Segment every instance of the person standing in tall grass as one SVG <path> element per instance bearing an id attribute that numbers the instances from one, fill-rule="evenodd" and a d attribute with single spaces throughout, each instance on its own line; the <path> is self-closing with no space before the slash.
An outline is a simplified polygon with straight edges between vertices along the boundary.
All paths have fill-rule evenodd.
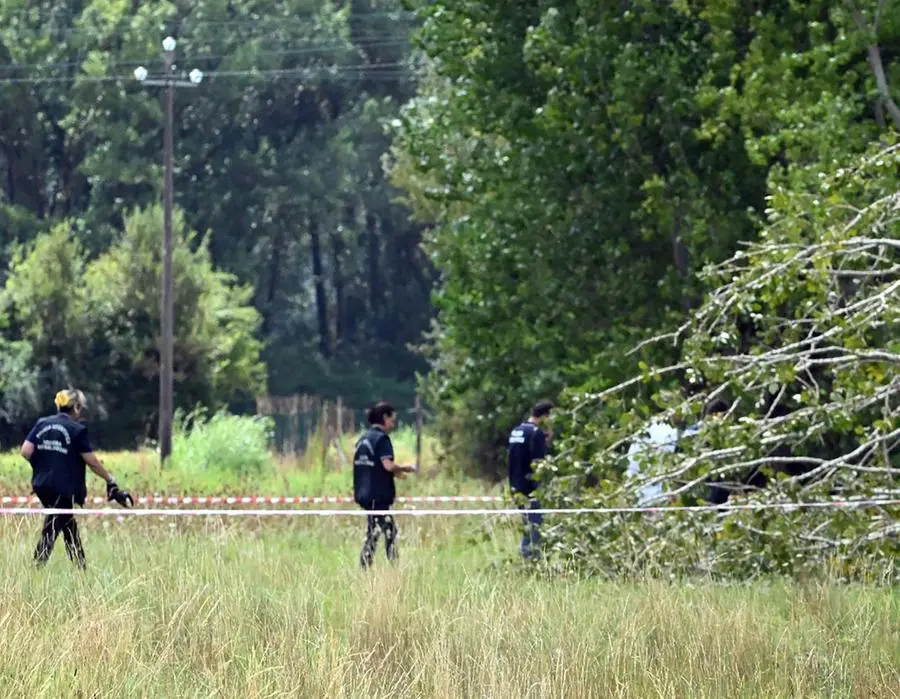
<path id="1" fill-rule="evenodd" d="M 86 404 L 85 396 L 80 390 L 60 390 L 55 396 L 56 414 L 40 418 L 31 429 L 20 450 L 21 456 L 30 462 L 33 470 L 32 489 L 44 508 L 71 510 L 75 504 L 84 505 L 87 494 L 85 465 L 106 482 L 108 499 L 124 506 L 133 505 L 133 499 L 127 492 L 122 491 L 94 453 L 89 439 L 87 426 L 79 421 Z M 68 557 L 80 568 L 85 568 L 85 555 L 76 522 L 72 514 L 48 514 L 45 518 L 40 540 L 34 553 L 34 561 L 40 568 L 48 561 L 58 536 L 62 533 Z"/>
<path id="2" fill-rule="evenodd" d="M 531 411 L 530 417 L 511 431 L 508 441 L 508 473 L 511 493 L 519 508 L 525 510 L 523 517 L 525 531 L 520 546 L 521 555 L 527 560 L 538 557 L 538 547 L 540 543 L 540 527 L 543 521 L 542 514 L 531 512 L 541 508 L 540 502 L 532 496 L 537 487 L 533 479 L 532 463 L 546 457 L 548 444 L 552 438 L 552 429 L 549 424 L 551 412 L 554 406 L 551 402 L 543 401 L 536 404 Z"/>
<path id="3" fill-rule="evenodd" d="M 366 511 L 387 511 L 393 504 L 396 496 L 395 477 L 405 478 L 407 473 L 416 472 L 416 466 L 401 466 L 395 463 L 393 446 L 389 435 L 397 426 L 397 413 L 390 404 L 381 401 L 368 410 L 367 420 L 369 428 L 356 444 L 354 456 L 354 499 Z M 380 533 L 384 533 L 387 559 L 393 561 L 397 558 L 396 545 L 397 531 L 394 519 L 390 514 L 368 515 L 365 541 L 360 557 L 360 566 L 365 570 L 371 567 Z"/>

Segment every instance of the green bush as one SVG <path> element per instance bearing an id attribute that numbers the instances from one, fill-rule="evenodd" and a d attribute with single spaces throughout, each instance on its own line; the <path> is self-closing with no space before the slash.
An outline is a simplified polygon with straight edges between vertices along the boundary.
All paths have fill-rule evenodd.
<path id="1" fill-rule="evenodd" d="M 92 259 L 70 229 L 74 222 L 62 223 L 27 244 L 15 247 L 8 276 L 0 292 L 0 313 L 4 342 L 0 349 L 0 365 L 11 369 L 10 385 L 0 387 L 10 434 L 22 433 L 39 414 L 39 403 L 64 385 L 75 385 L 85 391 L 90 402 L 92 434 L 107 447 L 133 446 L 143 437 L 155 436 L 155 408 L 158 398 L 159 287 L 162 261 L 159 241 L 163 223 L 163 210 L 156 206 L 128 213 L 123 228 L 107 251 Z M 256 338 L 261 317 L 252 304 L 252 289 L 214 268 L 207 240 L 187 229 L 181 210 L 175 209 L 173 224 L 174 245 L 173 272 L 175 315 L 174 369 L 178 388 L 175 406 L 186 410 L 198 404 L 214 409 L 266 392 L 265 366 L 261 358 L 262 342 Z"/>
<path id="2" fill-rule="evenodd" d="M 259 475 L 272 465 L 267 445 L 273 428 L 271 419 L 257 416 L 239 416 L 220 411 L 207 418 L 205 411 L 199 410 L 186 415 L 179 413 L 175 422 L 173 438 L 173 447 L 170 466 L 181 472 L 219 472 L 249 477 Z"/>

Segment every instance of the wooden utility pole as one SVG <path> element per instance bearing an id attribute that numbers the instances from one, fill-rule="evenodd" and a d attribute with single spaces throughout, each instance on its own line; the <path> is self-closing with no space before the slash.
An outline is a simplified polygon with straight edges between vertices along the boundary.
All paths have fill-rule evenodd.
<path id="1" fill-rule="evenodd" d="M 172 221 L 173 195 L 173 152 L 174 86 L 172 81 L 174 65 L 174 40 L 169 48 L 164 41 L 165 73 L 166 90 L 165 96 L 164 161 L 164 180 L 163 197 L 164 221 L 161 314 L 161 331 L 159 405 L 159 419 L 158 434 L 161 462 L 163 465 L 170 455 L 172 448 L 172 438 L 174 375 L 173 371 L 174 351 L 174 310 L 172 268 L 173 244 Z"/>
<path id="2" fill-rule="evenodd" d="M 165 114 L 163 151 L 164 167 L 163 198 L 164 220 L 160 309 L 161 326 L 159 379 L 158 434 L 161 464 L 165 464 L 172 450 L 174 387 L 174 288 L 172 262 L 173 258 L 173 172 L 174 146 L 173 142 L 174 120 L 174 87 L 196 87 L 203 79 L 202 71 L 195 69 L 190 72 L 188 81 L 175 80 L 175 58 L 176 40 L 169 35 L 162 41 L 165 69 L 162 79 L 148 80 L 148 71 L 142 65 L 134 71 L 135 78 L 144 85 L 165 87 Z"/>

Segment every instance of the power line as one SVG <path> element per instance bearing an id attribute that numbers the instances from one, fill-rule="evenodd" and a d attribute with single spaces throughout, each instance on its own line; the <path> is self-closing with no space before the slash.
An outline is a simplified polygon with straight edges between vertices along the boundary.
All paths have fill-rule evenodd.
<path id="1" fill-rule="evenodd" d="M 226 25 L 253 25 L 268 22 L 276 22 L 282 24 L 306 24 L 322 15 L 313 11 L 303 14 L 294 12 L 290 15 L 282 16 L 269 15 L 265 16 L 260 15 L 250 18 L 196 19 L 189 14 L 180 19 L 172 18 L 165 20 L 170 24 L 184 26 Z M 417 15 L 416 11 L 396 10 L 386 10 L 360 13 L 356 12 L 349 14 L 344 17 L 347 21 L 357 21 L 375 19 L 390 19 L 394 20 L 409 19 L 415 19 Z M 24 8 L 12 12 L 8 11 L 3 14 L 4 20 L 15 19 L 27 16 L 27 20 L 44 24 L 51 19 L 48 13 L 43 13 L 38 9 L 36 13 L 34 8 Z M 127 21 L 141 17 L 135 14 L 128 14 L 120 16 L 117 21 Z M 84 12 L 68 17 L 71 22 L 84 17 Z M 0 22 L 1 26 L 10 22 Z"/>
<path id="2" fill-rule="evenodd" d="M 259 69 L 211 71 L 204 74 L 204 80 L 208 78 L 231 78 L 246 77 L 263 78 L 298 77 L 336 79 L 346 76 L 351 76 L 366 79 L 382 79 L 404 77 L 413 78 L 413 68 L 405 63 L 396 62 L 380 64 L 365 64 L 319 68 L 309 68 Z M 0 85 L 22 84 L 26 85 L 43 84 L 126 82 L 138 84 L 133 75 L 119 75 L 97 76 L 84 75 L 70 76 L 45 76 L 13 78 L 0 78 Z"/>
<path id="3" fill-rule="evenodd" d="M 294 16 L 288 17 L 271 17 L 252 19 L 235 19 L 231 18 L 222 20 L 194 20 L 187 18 L 181 21 L 182 26 L 228 25 L 232 26 L 247 25 L 260 25 L 269 22 L 276 22 L 280 24 L 308 24 L 309 20 L 321 16 L 316 14 L 311 14 L 301 17 Z M 417 15 L 412 11 L 383 11 L 361 14 L 349 14 L 344 18 L 348 21 L 369 21 L 373 19 L 408 20 L 416 19 Z"/>
<path id="4" fill-rule="evenodd" d="M 180 19 L 171 19 L 170 21 L 182 24 L 240 24 L 258 22 L 266 20 L 293 22 L 306 22 L 320 15 L 313 11 L 303 13 L 293 12 L 289 15 L 278 16 L 274 15 L 257 15 L 253 17 L 230 17 L 226 19 L 203 19 L 195 18 L 191 15 L 186 15 Z M 346 19 L 366 19 L 370 17 L 381 17 L 392 18 L 415 17 L 417 13 L 413 10 L 379 10 L 372 12 L 354 12 L 348 15 Z M 10 12 L 4 12 L 4 18 L 17 18 L 25 15 L 34 16 L 36 8 L 24 8 Z M 37 9 L 37 21 L 44 21 L 50 17 L 41 17 L 44 13 Z M 134 19 L 140 15 L 123 15 L 122 19 Z M 83 12 L 71 20 L 83 16 Z"/>
<path id="5" fill-rule="evenodd" d="M 265 50 L 254 52 L 256 56 L 289 57 L 345 50 L 352 53 L 354 49 L 388 48 L 409 45 L 406 39 L 380 39 L 369 42 L 348 42 L 294 49 L 274 50 Z M 47 70 L 79 67 L 83 65 L 85 59 L 74 61 L 40 64 L 20 64 L 16 63 L 0 64 L 0 70 Z M 122 61 L 111 61 L 105 64 L 108 67 L 135 67 L 142 65 L 149 67 L 163 62 L 158 59 L 147 61 L 134 60 Z M 199 61 L 206 61 L 225 60 L 236 56 L 232 54 L 187 56 L 180 58 L 179 62 L 195 63 Z"/>
<path id="6" fill-rule="evenodd" d="M 187 41 L 192 38 L 193 33 L 182 33 L 179 29 L 208 27 L 218 33 L 229 27 L 251 29 L 262 29 L 269 33 L 276 28 L 309 28 L 313 21 L 322 15 L 311 14 L 303 17 L 271 17 L 249 20 L 230 19 L 220 20 L 171 20 L 156 26 L 162 34 L 171 33 L 181 40 Z M 55 28 L 45 19 L 40 19 L 16 22 L 15 26 L 9 22 L 0 22 L 0 28 L 8 27 L 27 37 L 50 37 L 54 38 L 87 36 L 94 39 L 101 37 L 107 41 L 123 37 L 126 31 L 133 32 L 131 22 L 135 19 L 140 19 L 140 15 L 126 15 L 118 18 L 107 27 L 73 26 Z M 415 18 L 415 13 L 408 14 L 387 12 L 378 12 L 344 17 L 333 25 L 335 29 L 340 29 L 342 25 L 348 26 L 351 30 L 375 21 L 410 22 Z M 81 19 L 81 15 L 70 20 Z M 15 18 L 15 12 L 11 16 Z"/>
<path id="7" fill-rule="evenodd" d="M 313 73 L 313 69 L 303 68 L 287 68 L 283 69 L 249 70 L 226 70 L 214 71 L 209 75 L 225 77 L 235 77 L 260 75 L 275 76 L 284 76 L 308 73 Z M 321 69 L 317 74 L 326 76 L 337 72 L 357 72 L 362 73 L 374 69 L 379 73 L 384 69 L 392 69 L 387 72 L 399 72 L 396 68 L 407 67 L 406 63 L 394 62 L 396 63 L 372 64 L 363 64 L 352 66 L 343 66 L 332 69 L 328 68 Z"/>

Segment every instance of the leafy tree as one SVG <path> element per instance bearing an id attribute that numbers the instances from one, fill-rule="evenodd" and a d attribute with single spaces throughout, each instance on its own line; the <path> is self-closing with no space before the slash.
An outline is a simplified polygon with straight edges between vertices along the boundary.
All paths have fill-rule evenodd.
<path id="1" fill-rule="evenodd" d="M 81 314 L 81 283 L 84 271 L 84 255 L 82 247 L 65 223 L 55 227 L 51 232 L 36 239 L 32 245 L 19 246 L 13 256 L 12 265 L 16 272 L 7 279 L 4 298 L 17 312 L 17 319 L 23 334 L 39 352 L 46 354 L 62 354 L 69 343 L 76 340 L 81 333 L 78 326 Z"/>
<path id="2" fill-rule="evenodd" d="M 47 392 L 56 386 L 82 381 L 86 376 L 80 371 L 88 340 L 88 332 L 84 323 L 85 313 L 83 279 L 86 254 L 67 222 L 61 222 L 49 232 L 15 248 L 2 296 L 2 305 L 8 317 L 9 338 L 26 343 L 37 369 L 41 391 Z"/>
<path id="3" fill-rule="evenodd" d="M 11 427 L 20 423 L 39 410 L 41 403 L 38 387 L 38 375 L 32 364 L 32 353 L 31 348 L 26 341 L 10 341 L 0 337 L 0 434 L 5 438 L 14 439 Z"/>
<path id="4" fill-rule="evenodd" d="M 740 132 L 733 130 L 712 147 L 701 138 L 702 122 L 716 112 L 697 101 L 699 87 L 716 67 L 696 11 L 678 4 L 661 9 L 658 3 L 643 2 L 623 13 L 618 7 L 572 3 L 557 4 L 429 3 L 420 40 L 430 60 L 431 73 L 399 125 L 394 180 L 408 189 L 412 206 L 436 224 L 427 237 L 428 249 L 443 278 L 436 299 L 440 322 L 434 337 L 433 388 L 451 439 L 477 447 L 461 456 L 491 470 L 505 430 L 531 402 L 600 371 L 610 380 L 628 369 L 618 349 L 692 304 L 698 292 L 691 269 L 703 260 L 724 258 L 738 239 L 752 234 L 748 209 L 762 204 L 765 172 L 748 161 Z M 478 416 L 476 435 L 460 436 L 453 425 L 471 411 Z"/>
<path id="5" fill-rule="evenodd" d="M 107 405 L 111 425 L 115 425 L 114 415 L 127 416 L 128 422 L 118 428 L 124 434 L 150 434 L 155 420 L 149 406 L 156 406 L 159 346 L 159 294 L 161 274 L 161 250 L 162 208 L 155 206 L 145 210 L 137 210 L 127 217 L 124 232 L 108 251 L 90 264 L 85 275 L 88 316 L 99 321 L 93 330 L 95 356 L 108 356 L 115 362 L 103 372 L 104 394 L 115 398 Z M 173 264 L 175 319 L 175 346 L 174 363 L 176 408 L 192 409 L 196 403 L 218 408 L 242 393 L 252 396 L 265 389 L 265 373 L 259 359 L 262 347 L 255 335 L 261 318 L 251 305 L 252 289 L 236 284 L 232 276 L 214 269 L 210 260 L 208 237 L 198 240 L 196 234 L 187 230 L 182 212 L 177 211 L 172 224 L 176 247 Z M 128 409 L 132 402 L 139 404 L 140 410 Z M 117 386 L 128 386 L 124 394 Z"/>
<path id="6" fill-rule="evenodd" d="M 0 230 L 2 237 L 3 246 L 0 250 L 0 283 L 4 282 L 8 264 L 17 244 L 32 240 L 41 227 L 33 215 L 23 207 L 4 203 L 0 199 Z"/>
<path id="7" fill-rule="evenodd" d="M 81 247 L 65 225 L 60 225 L 15 255 L 2 297 L 18 347 L 19 363 L 31 352 L 31 364 L 37 369 L 41 394 L 46 396 L 61 385 L 75 384 L 89 392 L 93 418 L 102 422 L 96 430 L 107 445 L 132 444 L 136 438 L 152 436 L 157 398 L 162 210 L 157 206 L 128 215 L 124 229 L 107 252 L 88 262 Z M 232 276 L 213 269 L 207 242 L 186 229 L 182 213 L 177 210 L 173 225 L 177 247 L 173 262 L 176 317 L 175 372 L 177 407 L 191 410 L 197 404 L 218 409 L 240 394 L 254 395 L 265 388 L 264 368 L 260 361 L 261 343 L 256 337 L 260 316 L 250 304 L 252 289 L 236 284 Z M 18 416 L 26 423 L 35 417 L 34 413 Z"/>
<path id="8" fill-rule="evenodd" d="M 597 392 L 634 372 L 638 359 L 651 362 L 677 357 L 678 346 L 647 346 L 631 356 L 626 351 L 641 339 L 681 319 L 703 297 L 704 283 L 696 274 L 706 262 L 726 260 L 740 242 L 754 239 L 768 186 L 814 187 L 821 167 L 848 153 L 860 153 L 884 130 L 889 109 L 898 26 L 881 1 L 840 3 L 775 1 L 760 6 L 729 0 L 661 4 L 647 0 L 623 6 L 600 3 L 426 3 L 419 38 L 430 71 L 397 127 L 392 176 L 420 218 L 434 225 L 425 240 L 442 280 L 436 295 L 439 322 L 432 336 L 431 390 L 456 456 L 487 471 L 497 469 L 505 430 L 535 399 L 570 385 Z"/>

